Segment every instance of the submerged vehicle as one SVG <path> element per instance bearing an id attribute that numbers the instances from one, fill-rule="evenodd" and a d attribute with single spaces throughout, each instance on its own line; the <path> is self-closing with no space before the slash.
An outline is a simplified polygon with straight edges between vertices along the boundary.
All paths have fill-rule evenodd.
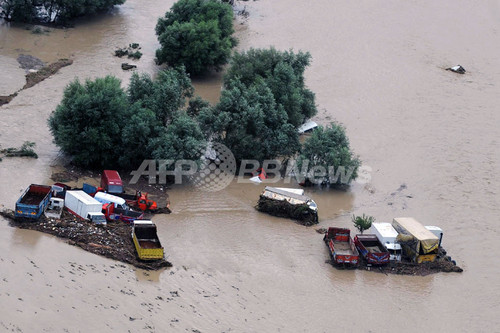
<path id="1" fill-rule="evenodd" d="M 155 224 L 150 220 L 136 220 L 133 225 L 132 236 L 133 240 L 138 256 L 142 260 L 154 260 L 163 259 L 164 255 L 164 250 L 161 244 L 157 234 L 157 228 Z"/>
<path id="2" fill-rule="evenodd" d="M 356 247 L 367 263 L 373 265 L 384 265 L 390 263 L 390 254 L 388 250 L 383 245 L 375 234 L 359 234 L 355 236 L 354 241 Z"/>
<path id="3" fill-rule="evenodd" d="M 46 209 L 44 213 L 46 217 L 59 219 L 61 217 L 64 206 L 64 199 L 53 197 L 49 200 L 49 204 Z"/>
<path id="4" fill-rule="evenodd" d="M 371 233 L 377 236 L 378 239 L 387 250 L 390 254 L 390 261 L 401 261 L 402 250 L 400 245 L 397 240 L 398 232 L 394 228 L 389 222 L 380 222 L 378 223 L 373 223 L 370 230 Z"/>
<path id="5" fill-rule="evenodd" d="M 356 267 L 359 263 L 359 253 L 350 235 L 350 230 L 346 228 L 330 227 L 324 237 L 324 240 L 330 252 L 332 259 L 333 264 L 340 266 L 349 266 Z"/>
<path id="6" fill-rule="evenodd" d="M 14 217 L 18 218 L 22 218 L 39 219 L 44 212 L 50 201 L 52 194 L 52 190 L 51 186 L 31 184 L 23 193 L 17 201 L 15 207 Z"/>
<path id="7" fill-rule="evenodd" d="M 439 250 L 439 238 L 426 228 L 414 218 L 408 217 L 403 217 L 399 218 L 394 218 L 392 224 L 398 234 L 397 240 L 401 244 L 404 255 L 408 257 L 412 261 L 418 263 L 435 261 Z"/>
<path id="8" fill-rule="evenodd" d="M 97 224 L 106 224 L 106 220 L 104 215 L 101 210 L 102 210 L 102 203 L 96 200 L 83 191 L 81 190 L 70 190 L 66 192 L 64 204 L 68 211 L 75 216 L 85 220 L 88 220 Z"/>
<path id="9" fill-rule="evenodd" d="M 291 218 L 300 221 L 301 224 L 310 225 L 318 223 L 318 208 L 315 202 L 310 197 L 303 195 L 303 189 L 298 189 L 278 188 L 266 186 L 264 190 L 261 194 L 256 208 L 260 211 L 268 213 L 275 216 Z"/>

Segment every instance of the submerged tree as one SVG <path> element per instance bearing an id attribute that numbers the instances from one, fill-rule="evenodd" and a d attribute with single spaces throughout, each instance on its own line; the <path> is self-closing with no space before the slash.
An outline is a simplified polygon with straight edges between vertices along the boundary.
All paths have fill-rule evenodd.
<path id="1" fill-rule="evenodd" d="M 139 103 L 142 107 L 153 111 L 156 115 L 158 119 L 163 125 L 167 125 L 172 119 L 173 114 L 185 106 L 187 98 L 192 97 L 194 90 L 190 80 L 183 67 L 169 69 L 162 71 L 158 74 L 157 79 L 153 81 L 151 77 L 147 74 L 138 75 L 135 72 L 132 76 L 128 91 L 129 97 L 131 103 Z"/>
<path id="2" fill-rule="evenodd" d="M 288 118 L 287 114 L 282 107 L 276 105 L 273 95 L 265 82 L 262 80 L 248 88 L 241 83 L 237 82 L 231 84 L 231 88 L 223 91 L 220 101 L 214 109 L 203 109 L 198 118 L 203 127 L 209 124 L 213 138 L 229 147 L 237 160 L 250 159 L 261 161 L 275 158 L 279 156 L 289 156 L 295 153 L 300 147 L 297 133 L 294 127 L 287 122 Z"/>
<path id="3" fill-rule="evenodd" d="M 256 81 L 263 80 L 272 92 L 276 105 L 284 109 L 288 116 L 288 122 L 296 127 L 300 126 L 303 122 L 316 114 L 315 97 L 314 93 L 305 87 L 304 74 L 305 69 L 309 64 L 311 57 L 309 53 L 288 51 L 279 51 L 273 48 L 268 49 L 251 49 L 248 51 L 240 53 L 236 52 L 231 61 L 230 66 L 224 78 L 224 84 L 227 89 L 230 89 L 234 83 L 241 82 L 247 87 L 251 87 Z"/>
<path id="4" fill-rule="evenodd" d="M 185 112 L 187 98 L 192 94 L 193 88 L 185 71 L 181 68 L 164 70 L 154 81 L 149 75 L 133 74 L 127 93 L 120 87 L 120 80 L 111 76 L 94 80 L 88 80 L 83 84 L 76 80 L 65 88 L 63 99 L 49 118 L 49 126 L 55 141 L 62 151 L 73 158 L 73 163 L 82 167 L 101 168 L 135 168 L 141 164 L 144 159 L 194 159 L 205 143 L 205 136 L 196 120 Z M 199 98 L 192 103 L 192 108 L 205 109 L 209 105 Z"/>
<path id="5" fill-rule="evenodd" d="M 361 163 L 358 157 L 354 155 L 350 149 L 349 141 L 344 128 L 340 125 L 336 123 L 332 123 L 327 127 L 320 126 L 313 131 L 311 136 L 305 141 L 298 159 L 297 163 L 304 177 L 312 182 L 317 184 L 338 185 L 347 185 L 356 178 L 358 169 Z"/>
<path id="6" fill-rule="evenodd" d="M 8 21 L 25 22 L 39 22 L 63 24 L 72 19 L 81 16 L 93 14 L 110 8 L 116 5 L 124 4 L 125 0 L 92 0 L 78 1 L 56 0 L 0 0 L 0 17 Z"/>
<path id="7" fill-rule="evenodd" d="M 236 40 L 232 36 L 234 30 L 232 25 L 233 15 L 231 6 L 216 0 L 179 0 L 172 6 L 170 11 L 166 13 L 164 17 L 159 19 L 156 28 L 156 32 L 161 48 L 156 51 L 157 63 L 166 63 L 171 66 L 184 65 L 187 72 L 195 75 L 214 69 L 218 70 L 229 61 L 231 50 L 236 44 Z"/>
<path id="8" fill-rule="evenodd" d="M 122 149 L 122 129 L 127 120 L 129 106 L 126 94 L 120 86 L 121 81 L 111 75 L 104 78 L 99 78 L 94 81 L 88 80 L 83 84 L 76 80 L 69 84 L 64 91 L 63 99 L 49 119 L 49 126 L 54 138 L 55 143 L 67 154 L 72 156 L 75 164 L 86 167 L 107 167 L 116 166 Z"/>

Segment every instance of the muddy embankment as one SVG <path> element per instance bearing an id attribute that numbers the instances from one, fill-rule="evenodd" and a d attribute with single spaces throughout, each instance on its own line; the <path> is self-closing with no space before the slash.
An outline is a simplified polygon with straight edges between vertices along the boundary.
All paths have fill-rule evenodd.
<path id="1" fill-rule="evenodd" d="M 39 59 L 32 56 L 26 55 L 21 54 L 17 59 L 20 64 L 20 67 L 28 71 L 26 75 L 26 84 L 19 90 L 9 95 L 5 96 L 0 96 L 0 106 L 8 103 L 21 91 L 32 87 L 38 83 L 53 75 L 58 72 L 60 68 L 71 65 L 74 61 L 70 59 L 61 59 L 48 65 L 44 65 L 44 63 Z"/>
<path id="2" fill-rule="evenodd" d="M 26 219 L 15 219 L 13 210 L 2 210 L 0 215 L 8 219 L 11 226 L 23 229 L 35 230 L 53 235 L 66 240 L 68 244 L 77 246 L 89 252 L 126 263 L 142 269 L 153 270 L 157 270 L 166 267 L 172 267 L 171 263 L 164 259 L 151 261 L 143 261 L 138 259 L 131 235 L 132 229 L 131 225 L 120 222 L 110 222 L 105 226 L 98 226 L 90 222 L 79 220 L 69 213 L 64 211 L 60 219 L 47 218 L 43 215 L 38 221 L 33 221 Z"/>

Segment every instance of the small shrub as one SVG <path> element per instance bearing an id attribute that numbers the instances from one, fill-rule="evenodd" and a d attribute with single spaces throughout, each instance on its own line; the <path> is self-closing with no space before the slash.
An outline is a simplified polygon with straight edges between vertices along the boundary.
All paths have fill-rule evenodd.
<path id="1" fill-rule="evenodd" d="M 374 221 L 376 219 L 372 216 L 367 216 L 364 214 L 361 216 L 357 216 L 353 215 L 352 218 L 352 223 L 353 221 L 355 227 L 363 234 L 363 231 L 369 229 Z"/>
<path id="2" fill-rule="evenodd" d="M 22 156 L 29 157 L 38 158 L 38 156 L 34 150 L 32 149 L 36 146 L 36 142 L 25 141 L 21 147 L 19 148 L 9 148 L 1 150 L 0 152 L 5 154 L 6 157 L 24 157 Z"/>
<path id="3" fill-rule="evenodd" d="M 120 48 L 116 50 L 115 51 L 115 56 L 120 57 L 121 57 L 125 56 L 129 54 L 127 49 L 124 49 Z"/>
<path id="4" fill-rule="evenodd" d="M 139 51 L 135 51 L 137 52 L 130 53 L 128 54 L 128 58 L 139 59 L 142 57 L 142 53 Z"/>

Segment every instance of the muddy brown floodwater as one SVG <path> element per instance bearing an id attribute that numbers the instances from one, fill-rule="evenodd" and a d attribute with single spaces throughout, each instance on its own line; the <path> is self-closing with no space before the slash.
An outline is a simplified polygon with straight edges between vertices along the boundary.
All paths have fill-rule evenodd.
<path id="1" fill-rule="evenodd" d="M 169 190 L 173 214 L 154 217 L 172 269 L 156 272 L 147 272 L 85 252 L 47 234 L 9 227 L 7 221 L 0 221 L 0 329 L 28 332 L 50 331 L 251 332 L 414 331 L 473 332 L 499 331 L 500 265 L 496 255 L 500 209 L 500 111 L 500 34 L 500 6 L 498 1 L 308 1 L 265 0 L 241 3 L 250 14 L 244 26 L 238 23 L 239 50 L 273 45 L 277 48 L 310 51 L 313 60 L 306 73 L 307 84 L 316 94 L 319 113 L 314 119 L 323 125 L 334 119 L 345 124 L 353 148 L 364 162 L 365 182 L 354 183 L 349 192 L 307 190 L 319 205 L 320 228 L 335 225 L 351 228 L 350 215 L 366 213 L 387 222 L 396 216 L 413 216 L 428 225 L 439 225 L 444 231 L 444 246 L 465 272 L 458 274 L 438 274 L 422 277 L 386 275 L 369 272 L 336 270 L 326 262 L 328 254 L 321 235 L 291 221 L 262 214 L 253 209 L 263 185 L 233 183 L 226 189 L 216 193 L 199 192 L 187 187 L 175 187 Z M 154 51 L 158 46 L 154 32 L 155 22 L 174 2 L 129 0 L 110 14 L 79 23 L 73 28 L 34 35 L 22 27 L 0 24 L 0 95 L 8 95 L 24 85 L 24 72 L 15 61 L 19 54 L 30 54 L 48 63 L 64 57 L 73 59 L 75 63 L 33 87 L 23 91 L 7 105 L 0 107 L 0 146 L 17 148 L 24 141 L 36 141 L 39 159 L 9 158 L 0 162 L 0 203 L 11 209 L 20 192 L 31 183 L 49 182 L 49 176 L 63 161 L 52 141 L 45 120 L 61 99 L 64 87 L 76 77 L 83 79 L 112 74 L 127 84 L 131 73 L 120 70 L 121 59 L 113 57 L 114 49 L 138 41 L 145 56 L 136 63 L 139 71 L 155 74 Z M 220 78 L 195 81 L 197 92 L 214 103 L 220 92 Z M 460 63 L 468 72 L 461 76 L 443 69 Z"/>

